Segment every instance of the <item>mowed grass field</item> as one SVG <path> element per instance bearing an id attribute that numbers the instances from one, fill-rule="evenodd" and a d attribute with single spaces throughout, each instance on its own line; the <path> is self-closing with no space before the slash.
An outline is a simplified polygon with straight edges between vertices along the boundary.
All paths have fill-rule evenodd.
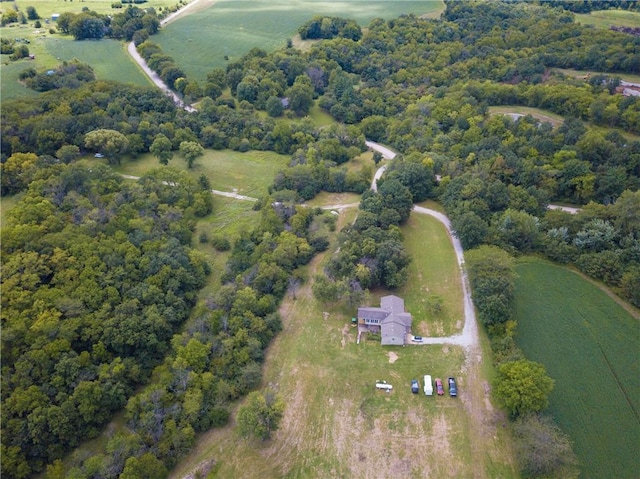
<path id="1" fill-rule="evenodd" d="M 277 172 L 286 166 L 290 158 L 270 151 L 251 151 L 242 153 L 231 150 L 205 150 L 204 156 L 197 158 L 192 169 L 187 169 L 187 163 L 178 152 L 174 152 L 174 158 L 169 162 L 169 166 L 189 172 L 195 180 L 203 174 L 209 178 L 212 189 L 236 193 L 257 198 L 266 194 Z M 141 176 L 152 169 L 161 167 L 156 157 L 150 154 L 145 154 L 134 160 L 127 160 L 114 169 L 119 173 L 136 176 Z"/>
<path id="2" fill-rule="evenodd" d="M 436 218 L 414 212 L 402 228 L 405 246 L 412 259 L 409 269 L 410 281 L 396 293 L 404 298 L 407 310 L 411 312 L 413 317 L 413 330 L 416 335 L 429 336 L 447 336 L 461 333 L 464 323 L 464 317 L 461 282 L 457 260 L 445 227 Z M 441 311 L 436 311 L 431 305 L 435 299 L 441 303 Z"/>
<path id="3" fill-rule="evenodd" d="M 393 18 L 403 14 L 436 14 L 444 9 L 442 0 L 387 1 L 377 0 L 368 1 L 360 0 L 327 1 L 303 0 L 274 0 L 270 1 L 246 0 L 218 0 L 212 6 L 201 10 L 195 4 L 190 15 L 180 18 L 166 26 L 152 40 L 160 45 L 164 52 L 172 56 L 189 77 L 202 82 L 213 68 L 224 68 L 228 62 L 223 58 L 227 56 L 231 62 L 256 47 L 269 51 L 285 46 L 287 40 L 296 35 L 298 28 L 315 15 L 341 16 L 355 19 L 364 27 L 375 17 Z"/>
<path id="4" fill-rule="evenodd" d="M 593 11 L 588 14 L 575 14 L 576 22 L 577 22 L 607 29 L 611 26 L 640 27 L 640 13 L 623 10 L 599 10 Z"/>
<path id="5" fill-rule="evenodd" d="M 331 248 L 299 271 L 307 279 L 294 295 L 288 293 L 280 309 L 284 328 L 269 347 L 265 361 L 263 385 L 275 388 L 285 401 L 286 408 L 281 427 L 270 441 L 262 442 L 238 437 L 234 422 L 224 428 L 210 431 L 201 436 L 194 451 L 171 472 L 171 479 L 182 479 L 204 461 L 215 460 L 216 466 L 208 478 L 333 478 L 387 477 L 410 478 L 441 477 L 518 478 L 510 463 L 510 452 L 504 428 L 497 428 L 485 438 L 473 430 L 467 404 L 472 395 L 463 349 L 450 346 L 381 347 L 377 339 L 369 338 L 356 345 L 357 330 L 349 325 L 355 310 L 343 305 L 320 304 L 311 295 L 311 278 L 320 273 L 337 246 L 335 240 L 337 232 L 332 235 Z M 459 384 L 459 398 L 415 395 L 410 392 L 410 381 L 415 378 L 422 384 L 424 374 L 444 378 L 455 375 Z M 340 212 L 337 231 L 354 220 L 356 210 L 352 208 Z M 414 234 L 429 236 L 434 225 L 417 220 Z M 429 247 L 419 260 L 437 262 L 442 251 Z M 394 386 L 390 394 L 374 389 L 376 380 L 385 380 Z M 447 265 L 438 267 L 442 276 L 455 276 L 457 269 Z M 495 421 L 492 413 L 480 418 L 485 425 Z M 421 284 L 421 279 L 410 273 L 410 281 Z M 482 465 L 474 461 L 474 453 L 480 453 Z"/>
<path id="6" fill-rule="evenodd" d="M 518 327 L 516 340 L 528 359 L 543 363 L 551 377 L 555 379 L 555 387 L 550 397 L 549 411 L 572 440 L 582 466 L 582 478 L 637 478 L 640 470 L 640 457 L 637 452 L 640 442 L 640 323 L 595 285 L 570 270 L 539 259 L 527 259 L 516 265 L 517 274 L 515 302 Z"/>

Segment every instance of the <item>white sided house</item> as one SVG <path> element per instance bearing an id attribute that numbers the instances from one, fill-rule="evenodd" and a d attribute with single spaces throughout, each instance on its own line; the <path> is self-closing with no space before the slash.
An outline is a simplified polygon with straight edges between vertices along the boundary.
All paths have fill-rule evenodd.
<path id="1" fill-rule="evenodd" d="M 403 299 L 394 295 L 381 297 L 380 307 L 359 307 L 357 312 L 359 332 L 369 332 L 381 334 L 381 345 L 406 345 L 407 335 L 411 332 L 412 318 L 411 313 L 405 312 Z"/>

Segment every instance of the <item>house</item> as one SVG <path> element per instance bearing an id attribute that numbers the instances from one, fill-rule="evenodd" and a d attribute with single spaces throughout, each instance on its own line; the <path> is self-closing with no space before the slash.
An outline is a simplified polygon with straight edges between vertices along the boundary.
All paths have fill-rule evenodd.
<path id="1" fill-rule="evenodd" d="M 394 295 L 381 297 L 380 307 L 364 307 L 358 308 L 358 324 L 360 332 L 368 332 L 379 333 L 381 336 L 381 345 L 402 345 L 406 344 L 407 335 L 411 330 L 412 320 L 411 313 L 405 312 L 403 299 Z"/>

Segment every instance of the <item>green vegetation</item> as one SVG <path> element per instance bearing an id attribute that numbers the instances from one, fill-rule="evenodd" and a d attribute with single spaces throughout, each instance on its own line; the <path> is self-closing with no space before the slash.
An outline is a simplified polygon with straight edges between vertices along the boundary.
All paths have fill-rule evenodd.
<path id="1" fill-rule="evenodd" d="M 413 330 L 416 335 L 431 336 L 446 336 L 460 333 L 464 323 L 461 283 L 455 253 L 451 247 L 451 242 L 446 229 L 440 222 L 431 216 L 416 214 L 412 214 L 402 229 L 405 247 L 412 260 L 407 269 L 410 278 L 415 278 L 419 280 L 410 280 L 396 293 L 404 298 L 407 310 L 413 314 Z"/>
<path id="2" fill-rule="evenodd" d="M 271 53 L 255 47 L 225 68 L 207 71 L 203 87 L 186 78 L 172 59 L 206 63 L 209 55 L 192 56 L 157 50 L 149 58 L 186 98 L 198 101 L 198 111 L 184 111 L 160 91 L 98 80 L 76 88 L 47 92 L 36 99 L 2 102 L 2 194 L 29 192 L 12 210 L 22 223 L 3 230 L 3 249 L 22 252 L 2 268 L 12 274 L 3 284 L 3 309 L 12 320 L 9 341 L 20 337 L 5 372 L 12 378 L 3 390 L 3 470 L 11 477 L 39 471 L 73 445 L 67 430 L 95 436 L 109 414 L 126 402 L 125 427 L 106 440 L 106 449 L 73 456 L 69 475 L 77 478 L 134 476 L 147 467 L 161 476 L 195 445 L 197 433 L 225 424 L 240 398 L 260 385 L 265 349 L 284 322 L 300 323 L 290 366 L 268 372 L 268 380 L 285 398 L 293 398 L 274 441 L 259 451 L 243 455 L 244 441 L 232 447 L 237 457 L 254 456 L 267 476 L 348 476 L 356 466 L 355 478 L 379 474 L 380 466 L 393 468 L 388 475 L 424 476 L 432 473 L 423 469 L 433 462 L 441 475 L 467 476 L 473 463 L 489 476 L 513 476 L 504 449 L 486 438 L 509 440 L 488 400 L 488 384 L 483 384 L 472 353 L 462 374 L 460 350 L 454 347 L 390 348 L 381 358 L 379 342 L 368 338 L 357 349 L 349 326 L 355 308 L 389 289 L 406 286 L 410 297 L 432 286 L 413 277 L 401 227 L 414 234 L 409 214 L 415 201 L 438 198 L 465 247 L 492 245 L 489 255 L 500 260 L 498 247 L 513 255 L 536 251 L 607 283 L 632 303 L 640 306 L 640 143 L 621 134 L 640 132 L 639 98 L 622 97 L 615 90 L 618 73 L 638 73 L 637 38 L 573 23 L 571 14 L 542 4 L 448 2 L 442 20 L 426 20 L 410 14 L 389 20 L 373 19 L 361 39 L 336 38 L 316 43 L 305 52 L 289 47 Z M 189 320 L 176 336 L 171 328 L 158 337 L 122 333 L 131 329 L 133 302 L 164 312 L 173 298 L 118 286 L 140 241 L 158 229 L 178 236 L 187 256 L 203 263 L 218 273 L 199 293 L 189 289 Z M 510 319 L 511 276 L 505 261 L 471 278 L 497 364 L 519 363 L 525 357 L 514 341 L 516 322 Z M 370 384 L 385 366 L 405 387 L 422 360 L 460 378 L 463 404 L 447 401 L 426 426 L 401 402 L 417 400 L 404 388 L 380 396 Z M 108 369 L 98 361 L 124 357 L 128 339 L 140 342 L 146 372 L 158 363 L 147 387 L 140 387 L 142 372 L 122 390 L 110 380 L 123 369 Z M 364 154 L 366 137 L 387 144 L 400 153 L 374 192 L 367 191 L 378 155 Z M 487 115 L 487 105 L 537 108 L 566 118 L 557 128 L 521 117 L 517 122 L 503 115 Z M 77 304 L 59 300 L 52 281 L 71 288 L 70 277 L 88 285 L 76 295 L 89 302 L 95 294 L 106 310 L 92 311 L 99 321 L 95 327 Z M 455 319 L 434 317 L 448 310 L 447 296 L 429 298 L 417 327 L 457 331 Z M 348 209 L 342 216 L 299 205 L 325 191 L 313 204 L 328 201 L 328 192 L 350 200 L 361 192 L 360 210 Z M 104 182 L 91 182 L 92 175 L 126 159 L 126 168 L 159 168 L 138 183 L 108 174 Z M 397 461 L 353 454 L 364 437 L 378 437 L 379 449 L 399 436 Z M 100 255 L 93 270 L 78 272 L 75 262 L 56 259 L 62 244 Z M 212 201 L 209 189 L 245 188 L 260 201 L 234 205 Z M 180 287 L 160 259 L 139 262 L 154 271 L 151 286 Z M 546 74 L 551 68 L 606 70 L 586 81 Z M 311 117 L 292 121 L 314 104 L 338 121 L 320 129 Z M 315 394 L 363 392 L 355 403 L 314 403 Z M 242 156 L 278 152 L 277 167 L 253 168 Z M 338 439 L 319 416 L 311 431 L 306 400 L 333 425 L 348 424 Z M 323 387 L 325 375 L 340 367 L 359 379 Z M 409 469 L 403 458 L 433 450 L 438 459 Z M 118 233 L 116 254 L 73 234 L 79 230 L 98 243 Z M 556 200 L 585 206 L 575 215 L 547 209 Z M 230 178 L 208 154 L 239 155 L 219 162 L 231 171 L 239 162 L 239 179 Z M 315 343 L 327 342 L 322 352 L 327 363 L 306 364 Z M 93 347 L 104 317 L 113 323 L 102 347 Z M 279 118 L 278 100 L 289 97 L 289 107 Z M 313 255 L 331 247 L 334 252 L 309 263 Z M 87 147 L 112 158 L 87 157 Z M 471 275 L 478 272 L 472 254 L 467 258 Z M 82 422 L 66 410 L 78 405 Z M 395 415 L 394 397 L 407 415 Z M 319 306 L 311 296 L 312 290 L 326 302 Z M 448 417 L 449 409 L 469 413 Z M 168 170 L 162 163 L 178 166 L 181 171 Z M 124 368 L 127 374 L 139 374 L 136 368 Z M 368 359 L 375 369 L 361 369 Z"/>
<path id="3" fill-rule="evenodd" d="M 236 192 L 242 195 L 258 198 L 266 194 L 269 186 L 278 170 L 284 167 L 288 160 L 286 156 L 267 151 L 250 151 L 245 153 L 229 150 L 205 150 L 204 156 L 200 157 L 190 170 L 185 162 L 176 155 L 170 162 L 169 165 L 180 170 L 189 170 L 189 174 L 196 180 L 202 173 L 209 179 L 212 189 L 229 192 Z M 158 159 L 151 155 L 143 155 L 135 160 L 123 161 L 117 171 L 121 173 L 136 176 L 140 176 L 150 169 L 158 166 Z"/>
<path id="4" fill-rule="evenodd" d="M 98 79 L 109 80 L 145 86 L 151 85 L 150 81 L 126 52 L 126 45 L 119 41 L 110 39 L 104 39 L 100 41 L 76 41 L 66 38 L 52 38 L 45 41 L 45 46 L 50 55 L 62 61 L 69 61 L 75 58 L 84 63 L 91 65 Z"/>
<path id="5" fill-rule="evenodd" d="M 561 125 L 564 120 L 563 117 L 552 112 L 536 108 L 521 106 L 493 106 L 489 108 L 489 114 L 494 115 L 509 115 L 513 114 L 518 115 L 530 115 L 534 118 L 542 122 L 549 122 L 555 127 Z"/>
<path id="6" fill-rule="evenodd" d="M 636 446 L 640 441 L 640 422 L 638 416 L 640 409 L 640 361 L 637 353 L 640 348 L 638 318 L 634 318 L 597 286 L 569 270 L 538 259 L 530 259 L 518 263 L 515 296 L 515 314 L 518 324 L 516 341 L 529 359 L 543 363 L 555 383 L 555 387 L 549 398 L 550 404 L 549 411 L 572 439 L 575 451 L 582 465 L 582 475 L 590 478 L 609 477 L 632 478 L 637 474 L 638 467 Z"/>
<path id="7" fill-rule="evenodd" d="M 184 69 L 188 76 L 202 82 L 211 68 L 225 68 L 228 59 L 234 61 L 256 46 L 268 51 L 283 47 L 288 39 L 293 37 L 301 25 L 314 16 L 319 14 L 340 16 L 357 20 L 360 24 L 365 25 L 374 18 L 393 18 L 403 14 L 413 13 L 419 15 L 442 10 L 444 4 L 439 0 L 401 1 L 371 1 L 364 4 L 360 1 L 346 0 L 338 2 L 321 2 L 305 0 L 260 2 L 250 1 L 223 0 L 204 10 L 189 15 L 188 19 L 181 18 L 168 25 L 155 39 L 166 53 L 180 59 L 180 67 Z M 206 62 L 199 60 L 206 58 Z"/>
<path id="8" fill-rule="evenodd" d="M 608 29 L 612 26 L 619 26 L 635 28 L 640 27 L 640 12 L 636 12 L 623 10 L 596 10 L 586 14 L 575 14 L 576 21 L 588 25 L 593 25 L 599 28 Z"/>

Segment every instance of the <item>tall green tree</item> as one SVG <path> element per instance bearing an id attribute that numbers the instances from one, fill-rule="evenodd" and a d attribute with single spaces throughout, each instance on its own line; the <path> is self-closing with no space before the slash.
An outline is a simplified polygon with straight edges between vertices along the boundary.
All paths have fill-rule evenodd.
<path id="1" fill-rule="evenodd" d="M 85 146 L 91 150 L 103 154 L 108 160 L 110 164 L 120 164 L 120 156 L 128 151 L 129 143 L 125 135 L 116 130 L 106 129 L 99 129 L 90 132 L 85 135 Z"/>
<path id="2" fill-rule="evenodd" d="M 303 116 L 307 115 L 313 103 L 313 88 L 310 80 L 307 75 L 299 75 L 296 79 L 293 85 L 287 90 L 286 95 L 289 99 L 289 104 L 292 111 L 298 116 Z"/>
<path id="3" fill-rule="evenodd" d="M 502 364 L 498 369 L 498 375 L 496 379 L 496 397 L 509 412 L 512 417 L 517 417 L 524 414 L 538 412 L 546 408 L 548 404 L 548 397 L 554 386 L 554 380 L 548 376 L 543 364 L 523 359 Z"/>
<path id="4" fill-rule="evenodd" d="M 266 440 L 270 438 L 272 433 L 277 430 L 284 413 L 285 405 L 282 399 L 272 390 L 269 389 L 261 391 L 255 391 L 249 394 L 244 405 L 239 408 L 237 420 L 240 433 L 244 436 L 253 436 L 262 440 Z"/>
<path id="5" fill-rule="evenodd" d="M 187 162 L 188 168 L 192 168 L 194 163 L 197 158 L 204 155 L 204 149 L 198 142 L 194 141 L 182 141 L 179 146 L 180 151 Z"/>
<path id="6" fill-rule="evenodd" d="M 173 156 L 172 147 L 172 143 L 163 133 L 158 133 L 155 138 L 148 151 L 153 154 L 159 161 L 162 165 L 167 165 Z"/>

